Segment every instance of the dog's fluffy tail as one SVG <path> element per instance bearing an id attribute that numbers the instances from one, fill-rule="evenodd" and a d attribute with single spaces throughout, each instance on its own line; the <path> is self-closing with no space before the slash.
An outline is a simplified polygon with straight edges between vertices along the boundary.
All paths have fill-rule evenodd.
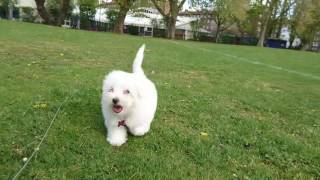
<path id="1" fill-rule="evenodd" d="M 142 68 L 142 64 L 144 55 L 145 44 L 143 44 L 138 51 L 136 55 L 135 59 L 133 63 L 133 73 L 141 75 L 144 75 L 144 72 Z"/>

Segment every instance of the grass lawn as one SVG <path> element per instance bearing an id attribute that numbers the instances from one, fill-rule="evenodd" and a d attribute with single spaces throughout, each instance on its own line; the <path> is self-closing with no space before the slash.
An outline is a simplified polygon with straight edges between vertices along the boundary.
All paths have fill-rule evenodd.
<path id="1" fill-rule="evenodd" d="M 29 157 L 45 132 L 50 122 L 61 103 L 68 97 L 40 150 L 21 175 L 21 179 L 168 179 L 294 179 L 320 179 L 320 54 L 314 53 L 274 49 L 168 40 L 74 30 L 33 24 L 0 20 L 0 179 L 11 179 L 22 166 L 24 157 Z M 133 59 L 137 50 L 142 43 L 146 43 L 147 47 L 145 54 L 144 69 L 149 78 L 155 82 L 159 96 L 158 110 L 150 131 L 145 137 L 136 137 L 130 136 L 127 143 L 119 148 L 111 147 L 105 140 L 106 133 L 100 108 L 100 101 L 102 80 L 107 72 L 114 69 L 130 71 Z M 202 131 L 209 136 L 199 135 Z"/>

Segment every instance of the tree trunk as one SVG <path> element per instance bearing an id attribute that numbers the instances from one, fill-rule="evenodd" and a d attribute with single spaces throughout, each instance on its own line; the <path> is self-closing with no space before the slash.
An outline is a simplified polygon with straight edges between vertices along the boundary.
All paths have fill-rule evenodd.
<path id="1" fill-rule="evenodd" d="M 281 9 L 281 11 L 279 17 L 278 25 L 276 35 L 277 38 L 280 38 L 281 32 L 283 26 L 284 20 L 287 16 L 289 9 L 290 6 L 288 0 L 285 0 Z"/>
<path id="2" fill-rule="evenodd" d="M 45 24 L 53 25 L 54 23 L 54 22 L 51 17 L 49 13 L 47 11 L 44 5 L 45 4 L 45 0 L 35 0 L 38 12 L 40 16 L 44 21 L 44 25 Z"/>
<path id="3" fill-rule="evenodd" d="M 283 25 L 283 18 L 281 18 L 278 23 L 277 31 L 276 32 L 276 38 L 280 38 L 281 34 L 281 32 Z"/>
<path id="4" fill-rule="evenodd" d="M 217 24 L 217 30 L 216 28 L 215 39 L 216 37 L 215 42 L 218 43 L 220 38 L 220 33 L 221 25 L 219 24 Z"/>
<path id="5" fill-rule="evenodd" d="M 263 47 L 264 45 L 265 38 L 268 27 L 269 22 L 272 11 L 271 7 L 269 7 L 264 14 L 266 19 L 265 18 L 265 22 L 263 22 L 260 32 L 259 39 L 257 46 L 259 47 Z"/>
<path id="6" fill-rule="evenodd" d="M 8 10 L 7 14 L 8 12 L 7 18 L 10 20 L 14 19 L 13 18 L 13 5 L 11 1 L 10 1 L 8 5 Z"/>
<path id="7" fill-rule="evenodd" d="M 176 26 L 175 27 L 176 22 L 176 18 L 174 17 L 169 17 L 167 21 L 168 21 L 167 24 L 167 38 L 169 39 L 173 39 L 175 38 L 175 34 Z"/>
<path id="8" fill-rule="evenodd" d="M 263 47 L 264 45 L 265 37 L 267 29 L 267 26 L 269 21 L 269 17 L 267 17 L 267 19 L 264 25 L 263 26 L 259 36 L 259 40 L 257 46 L 259 47 Z"/>
<path id="9" fill-rule="evenodd" d="M 266 17 L 265 21 L 262 25 L 262 29 L 260 33 L 259 40 L 257 46 L 259 47 L 263 47 L 266 35 L 267 32 L 270 19 L 273 12 L 276 4 L 277 4 L 278 0 L 270 0 L 272 1 L 267 0 L 266 4 L 270 3 L 270 5 L 266 10 L 264 14 L 264 17 Z"/>
<path id="10" fill-rule="evenodd" d="M 270 16 L 269 21 L 267 27 L 266 36 L 264 37 L 268 37 L 275 38 L 274 35 L 274 31 L 276 28 L 276 23 L 277 25 L 276 18 L 277 13 L 276 11 L 278 10 L 274 9 L 272 15 L 271 13 L 271 18 Z"/>
<path id="11" fill-rule="evenodd" d="M 58 26 L 62 26 L 60 25 L 64 24 L 64 22 L 67 12 L 69 9 L 70 4 L 70 0 L 61 0 L 60 3 L 60 12 L 59 19 L 57 23 Z"/>
<path id="12" fill-rule="evenodd" d="M 285 14 L 280 13 L 279 19 L 277 23 L 276 30 L 276 38 L 280 38 L 281 34 L 281 31 L 283 27 L 283 23 Z"/>
<path id="13" fill-rule="evenodd" d="M 126 15 L 129 10 L 129 8 L 127 7 L 120 7 L 120 8 L 117 18 L 114 29 L 114 32 L 121 34 L 123 34 L 124 24 L 125 19 Z"/>
<path id="14" fill-rule="evenodd" d="M 292 44 L 297 34 L 295 30 L 294 26 L 290 26 L 292 27 L 288 27 L 292 29 L 292 30 L 290 34 L 290 39 L 289 42 L 290 40 L 290 44 L 289 48 L 292 48 Z"/>
<path id="15" fill-rule="evenodd" d="M 167 38 L 172 39 L 174 39 L 175 38 L 176 22 L 178 14 L 186 0 L 181 0 L 180 2 L 177 0 L 166 0 L 165 2 L 165 6 L 160 5 L 158 4 L 159 0 L 151 0 L 155 6 L 156 8 L 163 17 L 167 28 Z M 164 2 L 163 0 L 162 2 Z"/>

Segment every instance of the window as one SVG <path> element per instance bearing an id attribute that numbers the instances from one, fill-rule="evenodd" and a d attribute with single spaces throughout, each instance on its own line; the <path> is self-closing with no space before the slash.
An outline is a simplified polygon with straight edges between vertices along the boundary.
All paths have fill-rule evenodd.
<path id="1" fill-rule="evenodd" d="M 144 32 L 144 27 L 140 27 L 139 30 L 140 28 L 139 32 L 142 33 Z"/>

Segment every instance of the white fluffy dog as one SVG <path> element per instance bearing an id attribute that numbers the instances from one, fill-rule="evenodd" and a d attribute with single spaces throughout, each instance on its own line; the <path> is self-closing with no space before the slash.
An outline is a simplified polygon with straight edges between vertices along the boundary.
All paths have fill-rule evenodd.
<path id="1" fill-rule="evenodd" d="M 138 51 L 133 64 L 133 73 L 129 73 L 121 71 L 113 71 L 106 76 L 103 83 L 102 106 L 102 110 L 105 121 L 105 125 L 107 129 L 107 141 L 114 146 L 120 146 L 126 142 L 127 138 L 127 129 L 135 136 L 141 136 L 148 132 L 156 110 L 157 104 L 157 92 L 155 86 L 145 75 L 142 68 L 142 64 L 144 53 L 145 45 L 142 45 Z"/>

